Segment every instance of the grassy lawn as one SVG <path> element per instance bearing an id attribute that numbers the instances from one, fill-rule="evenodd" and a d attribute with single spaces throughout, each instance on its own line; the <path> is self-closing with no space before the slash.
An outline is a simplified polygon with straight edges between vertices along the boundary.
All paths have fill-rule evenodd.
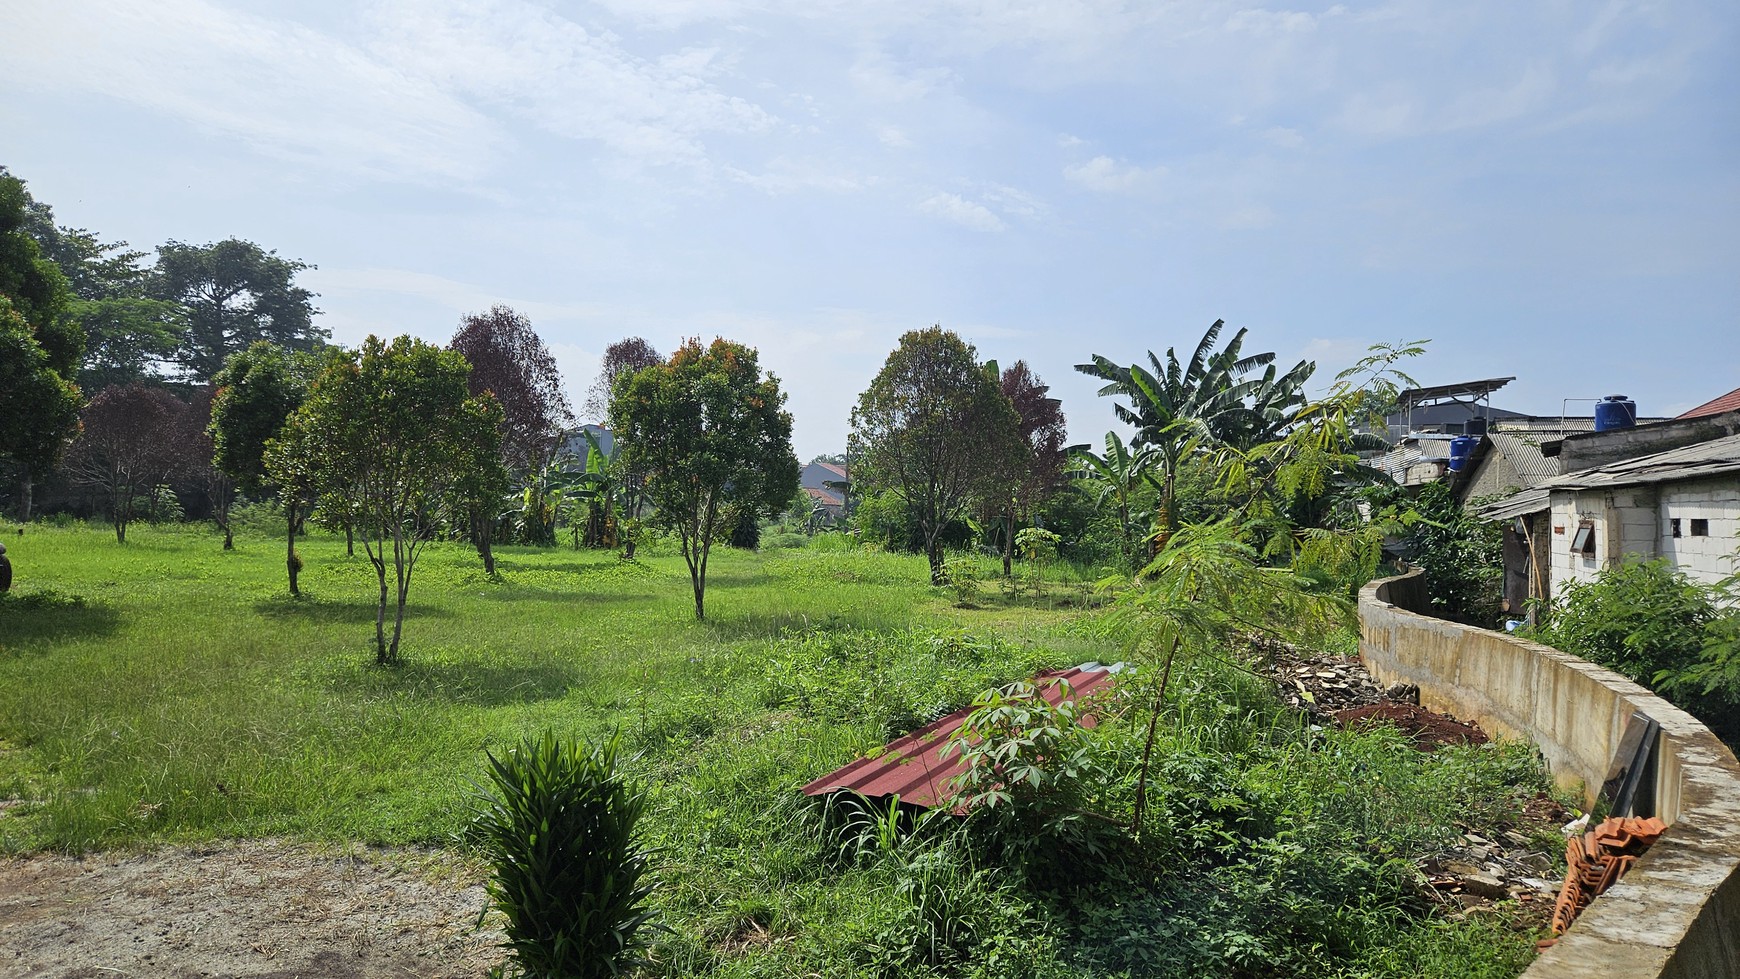
<path id="1" fill-rule="evenodd" d="M 402 669 L 372 667 L 375 579 L 363 556 L 346 557 L 343 541 L 319 536 L 302 543 L 304 599 L 286 598 L 281 541 L 244 534 L 230 553 L 206 530 L 135 525 L 124 548 L 101 528 L 35 526 L 7 543 L 18 577 L 0 612 L 0 799 L 26 799 L 0 817 L 0 852 L 108 848 L 143 842 L 286 835 L 297 839 L 458 846 L 486 749 L 498 752 L 542 728 L 587 737 L 619 730 L 655 797 L 647 830 L 660 851 L 658 903 L 673 931 L 659 946 L 662 974 L 768 975 L 845 974 L 1174 974 L 1162 948 L 1153 968 L 1101 966 L 1070 951 L 1132 928 L 1164 945 L 1168 922 L 1218 887 L 1211 875 L 1154 884 L 1093 880 L 1095 913 L 1076 919 L 1069 893 L 1023 891 L 992 866 L 950 879 L 982 930 L 1025 936 L 1017 948 L 977 947 L 979 963 L 911 962 L 879 947 L 910 908 L 912 861 L 842 862 L 829 852 L 797 787 L 993 686 L 1045 668 L 1119 658 L 1074 612 L 1002 602 L 964 611 L 931 586 L 921 557 L 805 550 L 714 553 L 705 622 L 696 622 L 682 559 L 655 551 L 638 563 L 591 551 L 502 548 L 493 580 L 466 546 L 436 545 L 419 565 L 407 617 Z M 1226 813 L 1243 805 L 1263 812 L 1277 879 L 1252 884 L 1280 888 L 1294 867 L 1287 819 L 1414 842 L 1451 832 L 1455 800 L 1489 800 L 1541 782 L 1538 769 L 1506 752 L 1423 760 L 1382 734 L 1336 736 L 1329 746 L 1271 712 L 1254 684 L 1201 685 L 1193 709 L 1215 715 L 1175 736 L 1175 782 L 1201 782 L 1211 807 L 1192 816 L 1192 797 L 1163 795 L 1179 825 L 1258 833 Z M 1527 959 L 1528 939 L 1486 924 L 1413 923 L 1395 898 L 1376 898 L 1359 925 L 1338 924 L 1358 961 L 1320 975 L 1513 975 Z M 1260 749 L 1263 760 L 1254 777 L 1201 759 Z M 1347 764 L 1374 778 L 1374 793 L 1348 801 Z M 1432 807 L 1421 798 L 1434 786 L 1455 799 Z M 1388 856 L 1378 853 L 1369 872 L 1384 881 Z M 1236 961 L 1240 949 L 1204 951 Z"/>

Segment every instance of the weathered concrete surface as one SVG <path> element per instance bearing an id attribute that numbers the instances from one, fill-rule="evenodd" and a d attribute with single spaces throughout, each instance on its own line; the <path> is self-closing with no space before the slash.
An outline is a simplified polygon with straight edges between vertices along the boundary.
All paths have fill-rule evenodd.
<path id="1" fill-rule="evenodd" d="M 1660 724 L 1653 784 L 1655 811 L 1670 827 L 1621 882 L 1596 901 L 1557 944 L 1545 952 L 1524 975 L 1530 979 L 1577 979 L 1663 976 L 1672 979 L 1740 978 L 1740 766 L 1732 752 L 1691 716 L 1625 678 L 1566 653 L 1502 633 L 1452 623 L 1409 610 L 1428 608 L 1418 572 L 1369 584 L 1360 595 L 1361 655 L 1368 669 L 1384 683 L 1403 681 L 1419 685 L 1423 705 L 1477 722 L 1490 733 L 1535 742 L 1560 784 L 1579 789 L 1592 803 L 1632 714 L 1641 710 Z"/>

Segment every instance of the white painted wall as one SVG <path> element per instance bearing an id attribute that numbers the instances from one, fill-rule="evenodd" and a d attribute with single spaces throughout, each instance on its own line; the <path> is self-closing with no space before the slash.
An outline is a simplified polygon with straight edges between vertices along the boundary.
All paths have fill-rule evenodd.
<path id="1" fill-rule="evenodd" d="M 1713 583 L 1736 572 L 1735 555 L 1740 546 L 1740 479 L 1718 478 L 1663 487 L 1659 505 L 1660 534 L 1656 553 L 1672 560 L 1693 579 Z M 1692 536 L 1692 519 L 1708 520 L 1708 536 Z M 1679 519 L 1682 537 L 1671 537 L 1672 519 Z"/>
<path id="2" fill-rule="evenodd" d="M 1740 477 L 1728 476 L 1703 480 L 1595 491 L 1561 491 L 1552 493 L 1549 561 L 1552 595 L 1557 597 L 1566 581 L 1594 579 L 1601 569 L 1629 558 L 1667 557 L 1692 579 L 1711 584 L 1736 572 L 1736 554 L 1740 547 Z M 1581 520 L 1593 521 L 1596 553 L 1587 557 L 1570 549 Z M 1708 535 L 1692 536 L 1692 519 L 1708 520 Z M 1679 519 L 1681 537 L 1672 537 L 1672 520 Z"/>

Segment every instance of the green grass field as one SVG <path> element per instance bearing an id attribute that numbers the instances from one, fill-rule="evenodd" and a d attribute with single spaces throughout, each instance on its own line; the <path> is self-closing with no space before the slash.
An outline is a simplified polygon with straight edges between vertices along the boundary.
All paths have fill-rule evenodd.
<path id="1" fill-rule="evenodd" d="M 0 612 L 0 799 L 25 800 L 0 816 L 0 851 L 87 850 L 154 842 L 266 836 L 465 848 L 461 839 L 485 757 L 545 728 L 587 738 L 619 730 L 655 800 L 646 831 L 660 851 L 657 903 L 672 931 L 659 945 L 660 974 L 1190 975 L 1161 949 L 1151 970 L 1075 954 L 1099 934 L 1140 927 L 1164 939 L 1169 913 L 1190 919 L 1193 888 L 1214 888 L 1212 876 L 1155 885 L 1094 879 L 1085 917 L 1066 892 L 1031 893 L 990 865 L 949 879 L 980 928 L 1026 944 L 978 947 L 979 962 L 913 962 L 885 949 L 890 921 L 912 912 L 911 861 L 843 863 L 828 853 L 797 787 L 992 687 L 1046 668 L 1120 657 L 1073 612 L 1049 599 L 962 610 L 930 585 L 922 558 L 830 550 L 714 551 L 705 622 L 696 622 L 682 559 L 654 550 L 638 563 L 590 550 L 502 548 L 494 580 L 463 545 L 433 546 L 415 573 L 400 669 L 373 667 L 374 577 L 365 559 L 325 536 L 302 542 L 304 599 L 286 597 L 281 541 L 244 534 L 230 553 L 205 529 L 134 525 L 123 548 L 102 528 L 36 526 L 6 542 L 18 577 Z M 1540 770 L 1514 751 L 1423 759 L 1382 735 L 1336 735 L 1331 750 L 1264 705 L 1255 686 L 1233 684 L 1197 704 L 1219 719 L 1175 734 L 1179 780 L 1200 780 L 1214 807 L 1260 807 L 1274 840 L 1290 840 L 1289 819 L 1361 851 L 1360 831 L 1416 842 L 1449 832 L 1463 805 L 1499 805 L 1510 787 L 1542 784 Z M 1321 975 L 1512 976 L 1528 958 L 1528 939 L 1482 923 L 1454 925 L 1411 918 L 1385 857 L 1354 854 L 1351 888 L 1366 874 L 1386 887 L 1354 924 L 1329 920 Z M 1245 774 L 1202 761 L 1232 738 L 1264 760 Z M 1268 854 L 1279 889 L 1295 868 L 1291 841 Z M 1345 765 L 1376 774 L 1368 796 L 1347 790 Z M 1208 935 L 1216 926 L 1205 918 L 1177 935 Z M 1236 962 L 1238 948 L 1203 951 Z M 1340 898 L 1319 898 L 1331 920 Z"/>

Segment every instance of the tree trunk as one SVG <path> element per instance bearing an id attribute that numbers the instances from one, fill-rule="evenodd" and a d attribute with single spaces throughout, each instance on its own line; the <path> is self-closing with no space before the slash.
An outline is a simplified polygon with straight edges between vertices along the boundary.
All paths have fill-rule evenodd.
<path id="1" fill-rule="evenodd" d="M 1003 576 L 1009 579 L 1012 575 L 1012 560 L 1014 548 L 1014 518 L 1013 507 L 1006 511 L 1005 542 L 1003 557 Z"/>
<path id="2" fill-rule="evenodd" d="M 293 503 L 286 506 L 287 530 L 287 553 L 286 562 L 290 595 L 300 597 L 298 578 L 301 562 L 295 550 L 295 537 L 298 521 L 299 506 Z"/>
<path id="3" fill-rule="evenodd" d="M 233 532 L 231 524 L 227 520 L 220 526 L 224 533 L 223 550 L 229 551 L 234 549 L 233 538 Z"/>
<path id="4" fill-rule="evenodd" d="M 390 665 L 384 627 L 386 610 L 388 599 L 384 554 L 371 553 L 370 558 L 375 567 L 379 589 L 376 623 L 377 655 L 377 665 Z"/>
<path id="5" fill-rule="evenodd" d="M 345 529 L 347 553 L 347 557 L 354 557 L 354 536 L 353 529 L 347 524 Z"/>
<path id="6" fill-rule="evenodd" d="M 387 653 L 386 665 L 397 665 L 399 661 L 399 652 L 404 615 L 407 602 L 410 570 L 405 552 L 405 543 L 402 538 L 402 534 L 395 534 L 395 559 L 396 595 L 397 605 L 392 636 Z"/>
<path id="7" fill-rule="evenodd" d="M 19 477 L 17 493 L 18 500 L 17 507 L 18 518 L 21 523 L 28 523 L 32 517 L 33 494 L 33 483 L 31 470 L 29 466 L 24 466 Z"/>
<path id="8" fill-rule="evenodd" d="M 480 557 L 484 563 L 486 574 L 493 576 L 496 572 L 492 546 L 493 529 L 492 524 L 480 511 L 474 510 L 471 517 L 471 530 L 473 542 Z"/>
<path id="9" fill-rule="evenodd" d="M 930 568 L 932 585 L 946 585 L 946 577 L 939 539 L 940 535 L 929 537 L 926 543 L 926 554 Z"/>

